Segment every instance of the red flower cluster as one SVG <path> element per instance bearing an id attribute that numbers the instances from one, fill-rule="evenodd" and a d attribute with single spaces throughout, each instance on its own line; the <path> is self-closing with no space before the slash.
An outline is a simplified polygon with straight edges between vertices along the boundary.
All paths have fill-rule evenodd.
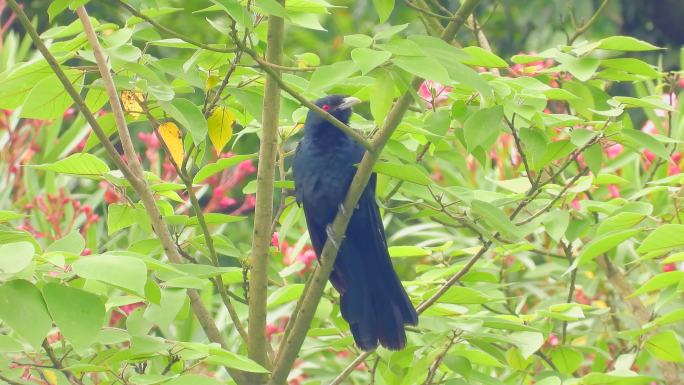
<path id="1" fill-rule="evenodd" d="M 238 201 L 233 197 L 229 195 L 231 191 L 237 188 L 245 181 L 247 177 L 256 173 L 256 168 L 252 160 L 248 159 L 241 162 L 235 167 L 231 168 L 211 177 L 207 180 L 208 184 L 213 187 L 212 195 L 204 207 L 204 212 L 227 211 L 232 215 L 239 215 L 254 209 L 256 202 L 256 197 L 252 194 L 246 194 L 242 203 L 238 206 Z M 233 156 L 232 152 L 221 155 L 222 158 L 228 158 Z"/>
<path id="2" fill-rule="evenodd" d="M 39 195 L 23 207 L 25 211 L 37 210 L 46 220 L 51 225 L 50 232 L 44 233 L 34 228 L 29 218 L 25 219 L 23 224 L 18 228 L 28 231 L 38 238 L 45 238 L 54 240 L 62 238 L 66 234 L 70 233 L 79 219 L 84 219 L 84 223 L 80 225 L 80 233 L 84 236 L 90 226 L 94 224 L 100 219 L 99 215 L 93 212 L 93 208 L 89 205 L 84 205 L 67 194 L 62 187 L 57 194 L 53 194 Z M 67 212 L 73 212 L 73 215 L 67 215 Z"/>
<path id="3" fill-rule="evenodd" d="M 296 262 L 302 262 L 306 267 L 300 271 L 300 275 L 309 270 L 313 261 L 317 258 L 314 250 L 309 245 L 305 245 L 299 253 L 295 254 L 293 246 L 289 246 L 286 240 L 280 241 L 278 232 L 274 232 L 272 236 L 272 246 L 276 247 L 283 255 L 283 262 L 287 265 L 291 265 Z"/>

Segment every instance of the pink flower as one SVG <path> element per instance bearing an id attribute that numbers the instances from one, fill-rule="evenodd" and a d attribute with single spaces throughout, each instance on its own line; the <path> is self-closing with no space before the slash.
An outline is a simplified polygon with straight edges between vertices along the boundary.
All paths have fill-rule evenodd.
<path id="1" fill-rule="evenodd" d="M 624 148 L 622 144 L 618 143 L 613 143 L 603 148 L 603 150 L 606 155 L 609 159 L 614 159 L 620 155 L 624 150 Z"/>
<path id="2" fill-rule="evenodd" d="M 647 120 L 644 124 L 641 129 L 642 132 L 650 134 L 658 134 L 658 130 L 654 123 L 650 120 Z"/>
<path id="3" fill-rule="evenodd" d="M 219 206 L 223 209 L 225 209 L 236 204 L 237 202 L 236 200 L 232 198 L 227 196 L 224 196 L 220 198 L 219 202 Z"/>
<path id="4" fill-rule="evenodd" d="M 560 341 L 558 337 L 554 334 L 550 334 L 547 340 L 547 344 L 552 347 L 558 346 L 560 343 Z"/>
<path id="5" fill-rule="evenodd" d="M 676 264 L 672 263 L 670 263 L 662 266 L 662 271 L 665 272 L 669 272 L 677 270 Z"/>
<path id="6" fill-rule="evenodd" d="M 433 108 L 433 105 L 437 106 L 448 100 L 447 94 L 452 90 L 452 87 L 445 86 L 439 83 L 429 80 L 425 80 L 421 85 L 418 91 L 419 96 L 427 102 L 427 108 Z"/>
<path id="7" fill-rule="evenodd" d="M 160 143 L 157 137 L 154 133 L 139 132 L 138 135 L 138 139 L 149 149 L 159 149 L 160 145 Z"/>
<path id="8" fill-rule="evenodd" d="M 309 265 L 316 259 L 316 255 L 313 249 L 307 249 L 297 256 L 297 261 L 301 262 L 307 266 L 311 266 Z"/>
<path id="9" fill-rule="evenodd" d="M 611 197 L 614 198 L 619 198 L 620 196 L 620 191 L 617 185 L 611 184 L 607 186 L 607 187 Z"/>
<path id="10" fill-rule="evenodd" d="M 571 205 L 573 208 L 574 209 L 579 211 L 581 209 L 580 200 L 577 198 L 576 198 L 572 200 Z"/>

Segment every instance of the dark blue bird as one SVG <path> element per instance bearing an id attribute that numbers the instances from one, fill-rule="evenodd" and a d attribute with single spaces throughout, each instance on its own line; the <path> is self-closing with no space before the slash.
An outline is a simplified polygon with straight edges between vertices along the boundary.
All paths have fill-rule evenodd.
<path id="1" fill-rule="evenodd" d="M 382 221 L 375 198 L 376 175 L 373 174 L 353 214 L 338 252 L 330 280 L 341 296 L 340 306 L 342 316 L 349 324 L 356 344 L 363 350 L 374 350 L 379 343 L 386 348 L 394 350 L 402 349 L 406 344 L 404 325 L 417 325 L 418 319 L 417 314 L 394 269 L 388 251 Z M 293 169 L 297 201 L 303 207 L 312 244 L 319 259 L 329 232 L 329 228 L 345 196 L 364 153 L 365 149 L 314 111 L 309 111 L 304 128 L 304 135 L 298 146 L 293 162 Z M 351 107 L 361 101 L 355 98 L 338 95 L 331 95 L 318 100 L 316 104 L 344 123 L 348 123 L 352 112 Z"/>

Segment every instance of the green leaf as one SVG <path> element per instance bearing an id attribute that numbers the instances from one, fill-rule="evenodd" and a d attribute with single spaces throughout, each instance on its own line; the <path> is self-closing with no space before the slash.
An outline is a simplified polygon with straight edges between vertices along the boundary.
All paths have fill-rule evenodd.
<path id="1" fill-rule="evenodd" d="M 446 135 L 449 129 L 451 122 L 451 116 L 450 112 L 446 109 L 439 109 L 436 111 L 429 111 L 426 118 L 424 127 L 434 134 L 442 137 Z"/>
<path id="2" fill-rule="evenodd" d="M 50 314 L 64 336 L 71 344 L 77 352 L 82 353 L 96 340 L 104 321 L 105 313 L 104 305 L 98 296 L 86 291 L 56 283 L 47 283 L 43 288 L 42 292 Z"/>
<path id="3" fill-rule="evenodd" d="M 480 109 L 475 112 L 465 121 L 463 130 L 467 149 L 471 152 L 476 148 L 486 142 L 489 137 L 496 135 L 501 131 L 501 123 L 503 116 L 503 109 L 500 105 L 495 107 Z"/>
<path id="4" fill-rule="evenodd" d="M 376 80 L 373 86 L 370 102 L 370 109 L 376 124 L 379 128 L 382 125 L 386 116 L 391 109 L 394 98 L 394 84 L 388 73 L 382 73 Z"/>
<path id="5" fill-rule="evenodd" d="M 85 247 L 85 241 L 77 229 L 73 229 L 70 233 L 55 241 L 46 248 L 45 252 L 63 252 L 70 253 L 76 255 L 80 255 Z"/>
<path id="6" fill-rule="evenodd" d="M 373 4 L 379 17 L 379 23 L 384 23 L 388 19 L 391 14 L 394 7 L 394 0 L 373 0 Z"/>
<path id="7" fill-rule="evenodd" d="M 476 46 L 468 46 L 470 47 L 465 47 L 461 50 L 470 56 L 470 58 L 465 60 L 461 60 L 462 63 L 473 66 L 478 66 L 490 68 L 505 68 L 509 66 L 506 61 L 491 52 Z"/>
<path id="8" fill-rule="evenodd" d="M 352 35 L 348 35 L 344 37 L 344 42 L 348 45 L 354 47 L 361 47 L 363 48 L 368 47 L 372 44 L 373 40 L 370 36 L 362 34 L 354 34 Z"/>
<path id="9" fill-rule="evenodd" d="M 22 105 L 22 104 L 35 85 L 44 79 L 50 77 L 56 78 L 52 70 L 44 59 L 18 65 L 20 66 L 0 74 L 0 83 L 3 85 L 0 88 L 0 108 L 13 110 Z"/>
<path id="10" fill-rule="evenodd" d="M 26 350 L 21 342 L 7 335 L 0 335 L 0 353 L 16 353 L 23 352 Z"/>
<path id="11" fill-rule="evenodd" d="M 602 67 L 611 68 L 653 78 L 659 78 L 662 74 L 649 64 L 641 60 L 633 58 L 613 58 L 611 59 L 603 59 L 600 64 Z"/>
<path id="12" fill-rule="evenodd" d="M 280 287 L 273 292 L 267 299 L 268 307 L 270 309 L 274 308 L 280 305 L 294 301 L 299 298 L 302 294 L 304 289 L 304 284 L 293 284 L 289 285 Z"/>
<path id="13" fill-rule="evenodd" d="M 108 235 L 111 235 L 122 229 L 129 227 L 138 222 L 138 211 L 141 209 L 124 204 L 115 204 L 117 203 L 108 205 L 107 216 L 107 230 Z"/>
<path id="14" fill-rule="evenodd" d="M 189 100 L 180 98 L 176 98 L 169 102 L 159 102 L 162 109 L 166 112 L 181 125 L 187 130 L 189 131 L 196 145 L 201 143 L 206 139 L 208 130 L 207 121 L 199 108 Z"/>
<path id="15" fill-rule="evenodd" d="M 16 219 L 25 218 L 26 216 L 27 215 L 19 213 L 12 211 L 4 210 L 0 210 L 0 223 L 1 223 Z"/>
<path id="16" fill-rule="evenodd" d="M 595 238 L 587 244 L 586 244 L 577 260 L 578 266 L 591 261 L 596 257 L 611 250 L 643 230 L 637 229 L 627 229 L 629 230 L 616 231 L 604 234 Z"/>
<path id="17" fill-rule="evenodd" d="M 147 374 L 134 374 L 127 378 L 128 382 L 135 385 L 151 385 L 161 383 L 177 377 L 182 378 L 183 376 L 179 377 L 176 375 Z M 218 385 L 218 382 L 212 382 L 212 385 Z"/>
<path id="18" fill-rule="evenodd" d="M 167 382 L 164 382 L 164 385 L 223 385 L 224 382 L 211 377 L 195 374 L 184 374 L 180 376 L 175 378 Z"/>
<path id="19" fill-rule="evenodd" d="M 222 158 L 213 163 L 208 164 L 202 167 L 197 173 L 193 179 L 193 183 L 195 184 L 199 183 L 212 176 L 228 168 L 236 165 L 246 160 L 255 158 L 257 154 L 251 154 L 249 155 L 235 155 L 231 157 L 227 158 Z"/>
<path id="20" fill-rule="evenodd" d="M 449 74 L 445 68 L 439 61 L 434 58 L 425 56 L 397 56 L 392 59 L 392 62 L 398 67 L 412 74 L 422 78 L 436 81 L 445 84 L 452 82 Z"/>
<path id="21" fill-rule="evenodd" d="M 207 360 L 213 362 L 221 364 L 227 367 L 254 373 L 268 373 L 268 370 L 252 360 L 246 357 L 238 355 L 214 345 L 211 345 L 209 351 L 211 355 Z"/>
<path id="22" fill-rule="evenodd" d="M 94 178 L 98 178 L 110 171 L 110 170 L 106 163 L 94 155 L 86 153 L 76 153 L 53 163 L 34 165 L 30 166 L 40 170 L 44 170 L 73 175 Z"/>
<path id="23" fill-rule="evenodd" d="M 451 354 L 464 357 L 468 359 L 471 363 L 475 364 L 488 366 L 495 367 L 504 367 L 504 365 L 497 359 L 493 356 L 483 351 L 474 349 L 457 348 L 457 349 L 452 351 Z"/>
<path id="24" fill-rule="evenodd" d="M 67 7 L 69 0 L 55 0 L 50 3 L 50 4 L 47 10 L 48 15 L 49 17 L 49 21 L 52 22 L 56 16 L 63 12 Z"/>
<path id="25" fill-rule="evenodd" d="M 663 49 L 647 42 L 628 36 L 610 36 L 612 37 L 605 38 L 599 41 L 597 48 L 607 50 L 630 51 L 645 51 Z"/>
<path id="26" fill-rule="evenodd" d="M 75 261 L 72 265 L 73 271 L 80 276 L 89 279 L 100 281 L 126 290 L 144 297 L 144 290 L 147 279 L 147 271 L 146 264 L 140 259 L 128 256 L 109 254 L 103 254 L 81 258 Z"/>
<path id="27" fill-rule="evenodd" d="M 647 236 L 637 250 L 638 253 L 643 254 L 657 251 L 664 252 L 670 249 L 684 246 L 684 225 L 676 224 L 666 224 L 657 228 Z"/>
<path id="28" fill-rule="evenodd" d="M 15 243 L 0 244 L 0 278 L 3 275 L 12 275 L 20 272 L 30 265 L 33 260 L 35 249 L 32 243 L 26 242 L 17 242 Z"/>
<path id="29" fill-rule="evenodd" d="M 571 73 L 574 77 L 583 82 L 589 80 L 593 76 L 597 69 L 599 65 L 599 59 L 586 57 L 575 58 L 570 56 L 562 60 L 562 68 L 566 70 Z"/>
<path id="30" fill-rule="evenodd" d="M 430 185 L 432 181 L 429 176 L 417 166 L 405 164 L 386 162 L 377 162 L 374 167 L 375 172 L 402 180 L 422 185 Z"/>
<path id="31" fill-rule="evenodd" d="M 255 5 L 262 10 L 265 14 L 274 15 L 283 18 L 287 18 L 286 10 L 281 4 L 274 0 L 256 0 Z"/>
<path id="32" fill-rule="evenodd" d="M 30 282 L 23 280 L 13 280 L 0 286 L 0 318 L 20 336 L 31 344 L 35 349 L 40 349 L 43 340 L 52 327 L 52 321 L 40 291 Z"/>
<path id="33" fill-rule="evenodd" d="M 359 70 L 353 61 L 341 61 L 330 65 L 318 67 L 312 75 L 309 83 L 308 90 L 312 92 L 323 91 L 327 89 L 341 84 L 353 74 Z"/>
<path id="34" fill-rule="evenodd" d="M 462 286 L 452 286 L 437 300 L 442 303 L 455 304 L 477 304 L 488 303 L 492 301 L 492 298 L 477 290 Z M 434 289 L 425 293 L 423 297 L 426 299 L 433 295 L 438 289 Z"/>
<path id="35" fill-rule="evenodd" d="M 355 48 L 351 53 L 351 57 L 354 63 L 358 66 L 361 71 L 362 75 L 366 75 L 369 72 L 389 60 L 392 55 L 390 52 L 377 50 L 366 48 Z"/>
<path id="36" fill-rule="evenodd" d="M 571 374 L 580 367 L 583 361 L 583 358 L 582 354 L 571 348 L 565 347 L 558 347 L 551 352 L 551 359 L 560 372 L 566 374 Z"/>
<path id="37" fill-rule="evenodd" d="M 616 96 L 612 98 L 616 101 L 629 107 L 640 107 L 646 109 L 659 109 L 674 112 L 674 108 L 670 105 L 664 102 L 659 96 L 650 95 L 645 97 L 639 98 L 630 97 L 626 96 Z"/>
<path id="38" fill-rule="evenodd" d="M 37 83 L 28 94 L 21 107 L 20 117 L 24 118 L 39 119 L 55 119 L 61 117 L 65 110 L 74 103 L 55 74 L 44 78 Z M 82 70 L 66 69 L 64 72 L 70 82 L 79 93 L 82 88 L 84 76 Z"/>
<path id="39" fill-rule="evenodd" d="M 239 1 L 235 0 L 211 0 L 213 3 L 218 5 L 232 18 L 241 26 L 249 29 L 253 29 L 252 19 L 250 13 L 246 12 L 246 8 L 241 5 Z"/>
<path id="40" fill-rule="evenodd" d="M 510 334 L 507 338 L 511 343 L 518 347 L 524 359 L 527 359 L 538 350 L 543 345 L 544 341 L 542 333 L 536 332 L 517 332 Z"/>
<path id="41" fill-rule="evenodd" d="M 404 24 L 403 24 L 391 26 L 376 33 L 374 37 L 375 40 L 383 40 L 388 39 L 400 32 L 406 29 L 409 25 L 408 23 Z"/>
<path id="42" fill-rule="evenodd" d="M 145 309 L 144 316 L 145 319 L 152 322 L 164 330 L 170 326 L 184 306 L 186 299 L 186 294 L 185 290 L 171 289 L 164 289 L 161 293 L 159 304 L 151 304 Z"/>
<path id="43" fill-rule="evenodd" d="M 677 334 L 672 330 L 666 330 L 650 337 L 646 342 L 646 349 L 654 356 L 661 361 L 674 362 L 680 362 L 684 361 L 684 356 Z"/>
<path id="44" fill-rule="evenodd" d="M 422 247 L 416 246 L 392 246 L 388 248 L 390 257 L 395 258 L 420 257 L 428 256 L 432 254 L 430 250 Z"/>
<path id="45" fill-rule="evenodd" d="M 600 236 L 614 231 L 630 229 L 634 227 L 645 219 L 646 215 L 640 213 L 626 212 L 622 212 L 602 220 L 599 225 L 595 235 Z"/>
<path id="46" fill-rule="evenodd" d="M 655 378 L 646 376 L 636 375 L 632 372 L 624 372 L 624 374 L 613 372 L 609 374 L 599 373 L 590 373 L 581 378 L 581 384 L 584 385 L 647 385 L 655 381 Z"/>
<path id="47" fill-rule="evenodd" d="M 208 213 L 204 215 L 206 223 L 210 225 L 217 224 L 223 224 L 236 222 L 241 221 L 246 219 L 248 217 L 242 216 L 235 216 L 226 214 L 218 213 Z M 199 224 L 197 217 L 191 217 L 186 223 L 187 226 L 194 226 Z"/>
<path id="48" fill-rule="evenodd" d="M 517 239 L 521 237 L 519 229 L 513 224 L 503 211 L 490 203 L 479 200 L 473 200 L 471 203 L 471 210 L 474 215 L 481 218 L 494 229 L 508 238 Z"/>
<path id="49" fill-rule="evenodd" d="M 678 284 L 684 279 L 684 271 L 671 271 L 657 274 L 651 278 L 646 282 L 638 287 L 629 297 L 634 297 L 646 293 L 662 289 L 673 285 Z"/>

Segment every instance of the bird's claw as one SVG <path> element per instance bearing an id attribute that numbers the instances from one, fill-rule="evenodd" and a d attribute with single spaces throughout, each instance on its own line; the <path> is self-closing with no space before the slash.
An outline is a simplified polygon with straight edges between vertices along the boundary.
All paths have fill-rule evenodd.
<path id="1" fill-rule="evenodd" d="M 340 213 L 343 213 L 341 214 L 346 215 L 346 210 L 343 203 L 340 203 L 338 207 Z"/>
<path id="2" fill-rule="evenodd" d="M 335 233 L 330 224 L 329 223 L 326 227 L 326 233 L 328 237 L 328 239 L 331 243 L 335 249 L 339 251 L 339 245 L 335 239 Z"/>

